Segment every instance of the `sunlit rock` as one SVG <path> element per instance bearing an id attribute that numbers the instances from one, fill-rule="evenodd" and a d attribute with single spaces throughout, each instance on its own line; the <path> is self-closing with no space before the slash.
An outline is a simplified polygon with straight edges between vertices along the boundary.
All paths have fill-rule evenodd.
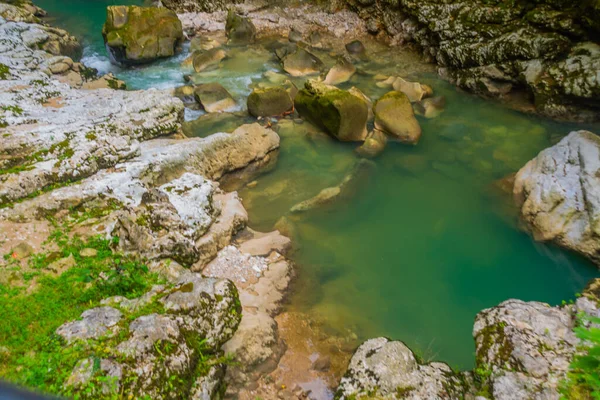
<path id="1" fill-rule="evenodd" d="M 375 125 L 377 129 L 383 131 L 394 139 L 404 143 L 413 144 L 417 144 L 421 136 L 421 129 L 419 124 L 414 115 L 413 109 L 407 96 L 401 92 L 393 91 L 383 96 L 375 102 L 373 108 L 375 116 Z"/>
<path id="2" fill-rule="evenodd" d="M 183 39 L 182 25 L 177 16 L 174 12 L 165 8 L 128 6 L 108 6 L 107 11 L 107 18 L 102 31 L 106 46 L 113 62 L 126 65 L 146 63 L 161 58 L 173 56 Z"/>

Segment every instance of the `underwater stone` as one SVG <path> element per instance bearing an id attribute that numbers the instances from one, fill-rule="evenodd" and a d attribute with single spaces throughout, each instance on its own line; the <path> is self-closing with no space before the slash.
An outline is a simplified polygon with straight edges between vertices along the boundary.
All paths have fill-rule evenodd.
<path id="1" fill-rule="evenodd" d="M 283 59 L 283 69 L 292 76 L 296 77 L 316 74 L 320 73 L 324 65 L 320 59 L 308 51 L 302 48 L 298 48 L 293 52 L 280 57 Z"/>
<path id="2" fill-rule="evenodd" d="M 182 25 L 177 16 L 174 12 L 165 8 L 128 6 L 108 6 L 107 11 L 107 17 L 102 33 L 112 62 L 125 65 L 141 64 L 153 61 L 157 59 L 173 56 L 183 39 Z"/>
<path id="3" fill-rule="evenodd" d="M 210 113 L 215 112 L 223 112 L 235 107 L 236 103 L 229 92 L 219 83 L 208 83 L 195 86 L 194 93 L 196 99 L 205 110 Z"/>
<path id="4" fill-rule="evenodd" d="M 280 116 L 292 110 L 294 105 L 289 93 L 286 89 L 280 87 L 274 88 L 254 89 L 248 98 L 247 103 L 249 113 L 255 117 L 269 117 Z"/>

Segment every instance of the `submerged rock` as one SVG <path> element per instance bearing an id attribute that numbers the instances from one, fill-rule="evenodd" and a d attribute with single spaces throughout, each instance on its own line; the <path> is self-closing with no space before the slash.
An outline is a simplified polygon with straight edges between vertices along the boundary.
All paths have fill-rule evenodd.
<path id="1" fill-rule="evenodd" d="M 256 28 L 250 19 L 241 16 L 237 14 L 231 9 L 227 13 L 226 28 L 226 34 L 231 44 L 240 44 L 240 45 L 252 43 L 255 41 L 256 35 Z"/>
<path id="2" fill-rule="evenodd" d="M 165 8 L 128 6 L 108 6 L 107 11 L 107 18 L 102 32 L 106 46 L 113 62 L 126 65 L 146 63 L 161 58 L 173 56 L 183 39 L 182 25 L 177 16 L 174 12 Z"/>
<path id="3" fill-rule="evenodd" d="M 248 98 L 247 103 L 249 113 L 256 117 L 265 117 L 280 116 L 293 110 L 294 106 L 293 101 L 286 89 L 280 87 L 276 88 L 254 89 Z"/>
<path id="4" fill-rule="evenodd" d="M 400 92 L 392 91 L 380 98 L 374 105 L 375 124 L 376 128 L 383 131 L 395 139 L 404 143 L 417 144 L 421 135 L 421 129 L 419 124 L 414 115 L 413 109 L 407 96 Z"/>
<path id="5" fill-rule="evenodd" d="M 356 72 L 356 68 L 351 61 L 344 57 L 340 57 L 337 62 L 335 66 L 332 67 L 326 76 L 324 83 L 330 85 L 337 85 L 349 81 Z"/>
<path id="6" fill-rule="evenodd" d="M 374 158 L 381 154 L 385 149 L 387 145 L 387 138 L 385 134 L 381 131 L 375 128 L 367 137 L 362 145 L 356 149 L 356 153 L 362 157 L 369 158 Z"/>
<path id="7" fill-rule="evenodd" d="M 231 133 L 244 124 L 251 122 L 247 114 L 242 112 L 236 113 L 222 112 L 224 113 L 208 113 L 192 121 L 187 121 L 182 124 L 182 131 L 186 137 L 197 137 L 204 138 L 216 133 L 224 132 L 225 133 Z"/>
<path id="8" fill-rule="evenodd" d="M 327 133 L 341 141 L 363 141 L 367 135 L 366 125 L 368 117 L 368 107 L 365 100 L 346 91 L 315 81 L 308 81 L 295 98 L 295 106 L 300 115 L 324 129 Z"/>
<path id="9" fill-rule="evenodd" d="M 419 102 L 413 104 L 413 108 L 415 112 L 415 114 L 423 116 L 429 119 L 438 117 L 445 109 L 446 101 L 445 97 L 441 96 L 436 97 L 427 98 Z"/>
<path id="10" fill-rule="evenodd" d="M 416 102 L 421 101 L 424 97 L 428 97 L 432 94 L 432 90 L 429 86 L 421 84 L 417 82 L 410 82 L 405 80 L 401 78 L 396 78 L 392 85 L 393 89 L 402 93 L 406 94 L 411 102 Z"/>
<path id="11" fill-rule="evenodd" d="M 600 138 L 591 132 L 577 131 L 570 134 L 554 146 L 543 151 L 520 170 L 515 178 L 514 193 L 516 203 L 520 210 L 520 216 L 525 225 L 532 233 L 535 239 L 541 241 L 551 241 L 561 246 L 584 255 L 600 265 L 600 191 Z"/>
<path id="12" fill-rule="evenodd" d="M 298 213 L 313 210 L 340 201 L 346 200 L 354 197 L 367 181 L 376 167 L 375 163 L 368 160 L 362 159 L 357 161 L 352 170 L 342 181 L 338 186 L 326 188 L 314 197 L 297 204 L 289 210 L 293 213 Z"/>
<path id="13" fill-rule="evenodd" d="M 358 40 L 355 40 L 351 42 L 346 44 L 345 47 L 349 54 L 364 54 L 366 51 L 365 47 L 362 42 Z"/>
<path id="14" fill-rule="evenodd" d="M 214 48 L 209 50 L 203 51 L 196 51 L 191 55 L 192 60 L 192 64 L 195 72 L 199 73 L 217 68 L 222 60 L 227 56 L 226 52 L 222 49 L 218 48 Z"/>
<path id="15" fill-rule="evenodd" d="M 316 74 L 320 73 L 324 65 L 320 59 L 308 51 L 302 48 L 298 48 L 292 53 L 288 54 L 283 57 L 283 69 L 292 76 L 296 77 Z"/>
<path id="16" fill-rule="evenodd" d="M 217 113 L 227 111 L 237 106 L 236 102 L 227 90 L 219 83 L 208 83 L 195 86 L 194 93 L 196 99 L 203 109 L 210 113 L 216 112 Z"/>

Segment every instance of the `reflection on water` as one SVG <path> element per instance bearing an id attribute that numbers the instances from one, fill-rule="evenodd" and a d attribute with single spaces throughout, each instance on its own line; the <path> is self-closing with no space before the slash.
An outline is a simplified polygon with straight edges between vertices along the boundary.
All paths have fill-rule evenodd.
<path id="1" fill-rule="evenodd" d="M 418 118 L 424 132 L 420 143 L 414 147 L 391 143 L 376 163 L 376 169 L 355 197 L 324 209 L 298 215 L 289 213 L 290 207 L 340 182 L 356 162 L 355 145 L 336 142 L 311 125 L 297 119 L 284 119 L 273 125 L 282 138 L 278 167 L 241 192 L 254 229 L 271 230 L 283 215 L 294 228 L 298 250 L 294 253 L 300 276 L 289 308 L 311 312 L 327 319 L 334 330 L 352 329 L 362 338 L 381 335 L 401 339 L 426 357 L 440 359 L 464 368 L 473 365 L 472 323 L 477 312 L 509 298 L 536 300 L 557 304 L 572 297 L 599 271 L 583 260 L 553 247 L 536 243 L 517 228 L 508 195 L 492 188 L 494 182 L 519 169 L 532 157 L 578 126 L 557 123 L 521 114 L 466 94 L 438 79 L 431 66 L 421 64 L 414 54 L 368 42 L 370 59 L 355 63 L 359 72 L 343 88 L 357 87 L 374 100 L 390 89 L 377 87 L 374 74 L 397 75 L 432 86 L 436 95 L 446 96 L 446 109 L 437 119 Z M 175 58 L 124 71 L 108 65 L 99 34 L 107 1 L 84 2 L 71 0 L 73 15 L 61 19 L 69 30 L 79 25 L 82 13 L 92 22 L 83 35 L 88 38 L 87 60 L 95 60 L 103 71 L 111 69 L 132 88 L 173 87 L 183 84 L 183 76 L 193 71 L 180 66 L 190 48 Z M 266 81 L 276 82 L 281 69 L 268 49 L 278 44 L 271 38 L 261 46 L 229 48 L 220 68 L 190 77 L 194 83 L 219 82 L 230 91 L 242 111 L 252 86 Z M 188 136 L 205 136 L 217 130 L 230 131 L 248 118 L 238 113 L 218 116 L 201 116 L 184 127 Z M 315 52 L 328 65 L 334 65 L 335 48 Z M 57 13 L 61 1 L 41 0 L 39 5 Z M 302 86 L 303 78 L 292 78 L 296 86 Z M 189 110 L 188 119 L 202 114 Z"/>

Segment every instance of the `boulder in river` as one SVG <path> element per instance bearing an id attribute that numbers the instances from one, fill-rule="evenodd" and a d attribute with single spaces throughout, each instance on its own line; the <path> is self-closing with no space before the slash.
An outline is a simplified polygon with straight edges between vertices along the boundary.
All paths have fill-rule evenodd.
<path id="1" fill-rule="evenodd" d="M 282 87 L 273 87 L 275 88 L 254 89 L 248 98 L 247 103 L 249 113 L 256 117 L 269 117 L 282 115 L 293 110 L 294 104 L 292 99 L 286 89 Z"/>
<path id="2" fill-rule="evenodd" d="M 304 89 L 300 90 L 295 99 L 295 106 L 300 115 L 323 129 L 329 134 L 341 141 L 364 141 L 367 135 L 366 125 L 368 117 L 368 107 L 365 100 L 346 91 L 315 81 L 307 81 Z"/>
<path id="3" fill-rule="evenodd" d="M 236 103 L 228 91 L 219 83 L 208 83 L 197 85 L 194 90 L 194 94 L 196 99 L 205 110 L 210 113 L 215 112 L 224 112 L 236 106 Z"/>
<path id="4" fill-rule="evenodd" d="M 331 85 L 337 85 L 349 81 L 356 72 L 356 69 L 352 62 L 345 57 L 341 56 L 338 60 L 336 64 L 331 68 L 325 78 L 324 83 Z"/>
<path id="5" fill-rule="evenodd" d="M 554 146 L 542 151 L 538 156 L 526 164 L 518 173 L 515 179 L 514 190 L 515 201 L 520 210 L 520 217 L 535 239 L 541 241 L 550 241 L 588 257 L 600 266 L 600 138 L 593 133 L 586 131 L 577 131 L 571 133 Z"/>
<path id="6" fill-rule="evenodd" d="M 107 11 L 107 18 L 102 31 L 103 37 L 112 62 L 127 65 L 146 63 L 158 59 L 173 56 L 183 39 L 182 24 L 174 12 L 165 8 L 128 6 L 108 6 Z"/>
<path id="7" fill-rule="evenodd" d="M 426 98 L 419 102 L 413 104 L 413 108 L 415 112 L 415 114 L 423 116 L 426 118 L 430 119 L 438 117 L 444 110 L 446 104 L 446 100 L 444 96 L 438 96 L 436 97 Z"/>
<path id="8" fill-rule="evenodd" d="M 420 101 L 424 98 L 429 96 L 433 93 L 432 89 L 428 85 L 424 85 L 420 83 L 407 81 L 399 77 L 395 79 L 392 85 L 393 89 L 400 92 L 405 93 L 411 102 L 416 102 Z"/>
<path id="9" fill-rule="evenodd" d="M 256 36 L 256 28 L 250 19 L 239 15 L 231 9 L 227 13 L 226 28 L 226 33 L 230 44 L 238 44 L 240 45 L 254 43 Z"/>
<path id="10" fill-rule="evenodd" d="M 413 144 L 417 144 L 421 135 L 421 129 L 419 124 L 414 115 L 413 109 L 408 98 L 404 93 L 393 91 L 383 96 L 374 104 L 375 124 L 376 128 L 383 131 L 397 140 L 406 143 Z"/>
<path id="11" fill-rule="evenodd" d="M 195 72 L 201 72 L 217 68 L 222 60 L 226 57 L 226 52 L 222 49 L 218 48 L 214 48 L 209 50 L 203 51 L 196 51 L 191 55 L 192 60 L 192 64 Z"/>
<path id="12" fill-rule="evenodd" d="M 345 47 L 349 54 L 364 54 L 366 51 L 365 47 L 362 42 L 358 40 L 355 40 L 351 42 L 346 44 Z"/>
<path id="13" fill-rule="evenodd" d="M 295 77 L 319 74 L 324 66 L 323 62 L 316 56 L 303 48 L 298 47 L 294 52 L 288 54 L 283 57 L 283 69 L 290 75 Z"/>

